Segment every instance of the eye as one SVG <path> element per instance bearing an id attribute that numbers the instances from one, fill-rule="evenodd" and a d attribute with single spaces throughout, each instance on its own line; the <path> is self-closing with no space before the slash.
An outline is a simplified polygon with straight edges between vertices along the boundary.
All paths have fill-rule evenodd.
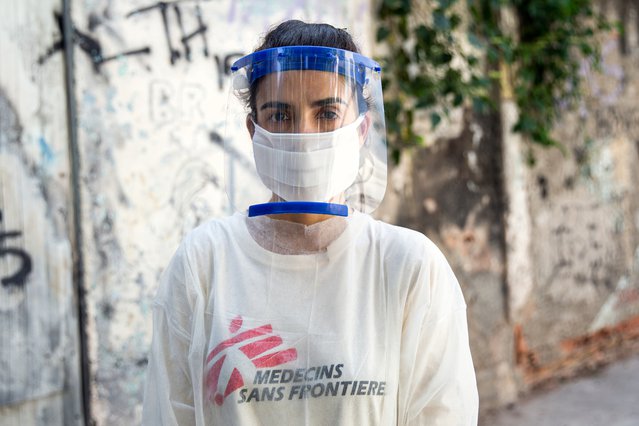
<path id="1" fill-rule="evenodd" d="M 321 110 L 318 115 L 318 119 L 325 120 L 329 120 L 331 121 L 339 119 L 339 115 L 337 111 L 331 110 Z"/>
<path id="2" fill-rule="evenodd" d="M 280 123 L 285 121 L 290 120 L 289 114 L 284 111 L 275 111 L 275 112 L 271 114 L 268 118 L 269 122 L 275 122 Z"/>

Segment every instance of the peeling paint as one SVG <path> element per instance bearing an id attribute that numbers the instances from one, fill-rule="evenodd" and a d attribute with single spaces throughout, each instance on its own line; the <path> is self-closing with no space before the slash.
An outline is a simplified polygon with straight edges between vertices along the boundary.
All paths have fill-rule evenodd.
<path id="1" fill-rule="evenodd" d="M 517 358 L 524 374 L 524 379 L 530 388 L 537 388 L 573 377 L 585 371 L 594 371 L 598 368 L 630 353 L 636 352 L 639 347 L 639 315 L 623 321 L 611 327 L 602 328 L 595 332 L 562 340 L 557 345 L 560 356 L 550 362 L 541 362 L 535 351 L 529 348 L 525 342 L 521 328 L 516 329 L 515 333 L 518 335 Z"/>

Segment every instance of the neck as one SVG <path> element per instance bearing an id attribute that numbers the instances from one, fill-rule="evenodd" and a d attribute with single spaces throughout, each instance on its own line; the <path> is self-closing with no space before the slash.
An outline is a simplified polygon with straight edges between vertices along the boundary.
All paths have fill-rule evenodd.
<path id="1" fill-rule="evenodd" d="M 279 214 L 268 215 L 271 219 L 278 220 L 282 220 L 302 224 L 306 226 L 312 225 L 336 217 L 328 214 L 300 213 L 283 213 Z M 335 203 L 344 204 L 346 200 L 343 193 L 333 197 L 328 201 L 331 203 Z M 273 194 L 269 202 L 282 202 L 284 200 L 275 194 Z"/>
<path id="2" fill-rule="evenodd" d="M 279 220 L 283 220 L 296 223 L 302 224 L 307 226 L 315 224 L 329 219 L 335 217 L 335 216 L 323 214 L 306 214 L 288 213 L 283 214 L 267 215 L 272 219 Z"/>

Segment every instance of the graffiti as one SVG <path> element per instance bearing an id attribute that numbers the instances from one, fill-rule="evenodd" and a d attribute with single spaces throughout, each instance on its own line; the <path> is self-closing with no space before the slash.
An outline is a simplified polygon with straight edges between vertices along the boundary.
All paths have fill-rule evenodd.
<path id="1" fill-rule="evenodd" d="M 204 102 L 206 93 L 203 87 L 193 84 L 181 84 L 179 89 L 175 89 L 171 83 L 167 81 L 152 81 L 149 87 L 150 113 L 152 121 L 159 124 L 165 124 L 173 122 L 177 119 L 188 120 L 197 120 L 205 117 L 205 115 L 202 104 Z"/>
<path id="2" fill-rule="evenodd" d="M 211 167 L 211 163 L 201 158 L 190 158 L 180 166 L 176 173 L 175 178 L 172 185 L 170 203 L 175 210 L 182 223 L 182 228 L 187 232 L 215 214 L 214 208 L 210 198 L 212 194 L 211 190 L 216 191 L 220 189 L 220 182 L 215 170 Z"/>
<path id="3" fill-rule="evenodd" d="M 0 146 L 6 143 L 9 144 L 20 144 L 23 129 L 14 107 L 3 89 L 0 86 Z"/>
<path id="4" fill-rule="evenodd" d="M 18 231 L 7 231 L 2 228 L 3 216 L 3 212 L 0 205 L 0 282 L 2 288 L 15 289 L 22 288 L 25 284 L 28 277 L 32 270 L 32 263 L 30 255 L 19 247 L 12 247 L 4 241 L 20 237 L 22 233 Z M 14 108 L 5 95 L 4 91 L 0 87 L 0 159 L 3 150 L 1 146 L 5 143 L 12 143 L 19 144 L 21 139 L 22 129 L 19 119 Z M 0 302 L 0 312 L 7 308 L 7 299 L 3 298 Z M 0 191 L 4 190 L 2 183 L 4 183 L 3 169 L 0 169 Z M 26 162 L 26 157 L 23 156 L 22 161 Z M 35 168 L 27 166 L 33 170 Z M 14 271 L 14 267 L 19 267 Z"/>
<path id="5" fill-rule="evenodd" d="M 191 33 L 187 33 L 184 27 L 182 16 L 182 12 L 179 5 L 180 1 L 168 2 L 162 1 L 149 6 L 143 7 L 135 10 L 126 15 L 127 18 L 155 10 L 159 10 L 161 15 L 167 45 L 169 52 L 169 59 L 172 66 L 183 56 L 189 63 L 192 59 L 190 41 L 200 34 L 203 44 L 203 48 L 202 52 L 205 57 L 209 56 L 206 34 L 208 27 L 203 23 L 201 9 L 199 5 L 195 4 L 195 14 L 197 19 L 198 25 Z M 169 19 L 169 10 L 173 10 L 180 33 L 180 41 L 184 52 L 182 52 L 174 46 L 171 37 L 171 27 Z M 192 0 L 181 0 L 184 1 L 194 1 Z"/>
<path id="6" fill-rule="evenodd" d="M 208 27 L 203 19 L 202 9 L 199 4 L 195 4 L 193 13 L 196 19 L 195 27 L 189 32 L 186 27 L 184 18 L 185 14 L 184 9 L 179 3 L 196 1 L 194 0 L 180 0 L 171 2 L 164 1 L 133 10 L 127 14 L 126 18 L 144 15 L 154 11 L 159 11 L 164 31 L 165 41 L 169 54 L 169 63 L 174 66 L 180 59 L 185 59 L 191 63 L 194 58 L 194 49 L 192 45 L 194 39 L 199 38 L 202 44 L 201 53 L 203 57 L 207 58 L 211 57 L 207 39 Z M 100 75 L 103 64 L 128 56 L 139 55 L 150 55 L 152 51 L 151 45 L 143 45 L 137 48 L 107 55 L 104 51 L 103 45 L 98 38 L 80 30 L 72 22 L 72 43 L 78 46 L 91 62 L 95 73 Z M 213 55 L 214 66 L 218 75 L 218 89 L 223 90 L 226 77 L 230 75 L 233 61 L 243 56 L 242 52 L 234 51 L 227 54 L 217 54 Z M 54 17 L 61 35 L 60 39 L 54 42 L 38 59 L 38 64 L 43 65 L 55 54 L 64 50 L 65 46 L 65 35 L 63 17 L 60 13 L 54 12 Z M 89 32 L 93 32 L 99 27 L 107 22 L 108 18 L 104 18 L 91 14 L 88 21 Z M 178 34 L 179 46 L 174 42 Z M 114 30 L 109 32 L 114 37 Z"/>
<path id="7" fill-rule="evenodd" d="M 87 55 L 92 62 L 94 71 L 100 74 L 100 67 L 105 63 L 126 56 L 145 54 L 151 54 L 151 47 L 144 47 L 137 49 L 122 52 L 109 56 L 105 56 L 102 50 L 102 46 L 98 40 L 79 30 L 72 23 L 72 40 L 73 44 L 77 44 L 81 51 Z M 64 49 L 65 43 L 65 37 L 63 17 L 60 13 L 53 12 L 61 35 L 61 39 L 53 43 L 44 54 L 39 57 L 38 64 L 42 65 L 55 53 Z"/>
<path id="8" fill-rule="evenodd" d="M 12 275 L 1 278 L 2 287 L 16 287 L 20 288 L 24 286 L 29 275 L 32 269 L 32 263 L 30 255 L 20 248 L 12 247 L 4 247 L 4 241 L 7 239 L 15 238 L 19 237 L 22 233 L 18 231 L 6 231 L 0 230 L 0 258 L 11 256 L 16 257 L 20 259 L 20 268 Z M 0 224 L 2 221 L 2 211 L 0 211 Z"/>

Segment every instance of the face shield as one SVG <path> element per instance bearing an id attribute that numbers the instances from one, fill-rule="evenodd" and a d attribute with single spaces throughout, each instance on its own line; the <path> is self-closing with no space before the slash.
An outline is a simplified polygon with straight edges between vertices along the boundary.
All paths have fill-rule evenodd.
<path id="1" fill-rule="evenodd" d="M 353 52 L 333 48 L 309 46 L 291 46 L 258 51 L 240 59 L 232 65 L 232 95 L 229 100 L 225 145 L 226 161 L 226 189 L 232 206 L 238 211 L 248 211 L 250 216 L 283 213 L 307 213 L 347 215 L 349 208 L 370 214 L 381 202 L 386 188 L 387 156 L 380 67 L 375 61 Z"/>

